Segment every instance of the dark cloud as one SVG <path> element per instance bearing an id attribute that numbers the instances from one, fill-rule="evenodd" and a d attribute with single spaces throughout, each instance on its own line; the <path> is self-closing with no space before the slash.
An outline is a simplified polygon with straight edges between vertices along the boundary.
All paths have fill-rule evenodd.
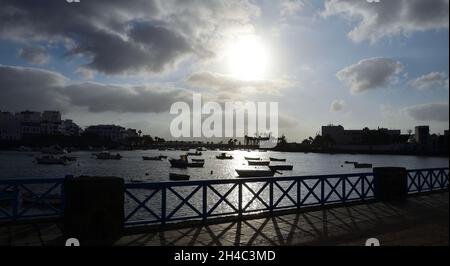
<path id="1" fill-rule="evenodd" d="M 371 58 L 369 59 L 365 59 L 353 65 L 347 67 L 339 71 L 336 76 L 341 81 L 348 85 L 353 93 L 357 93 L 387 86 L 396 80 L 398 74 L 403 70 L 403 66 L 400 62 L 387 58 Z"/>
<path id="2" fill-rule="evenodd" d="M 111 0 L 82 1 L 78 3 L 69 3 L 65 1 L 21 0 L 3 0 L 0 12 L 0 38 L 32 43 L 36 41 L 45 42 L 60 42 L 65 45 L 68 55 L 84 55 L 91 61 L 84 66 L 107 74 L 150 73 L 158 73 L 169 69 L 182 59 L 191 56 L 206 57 L 214 55 L 214 45 L 223 40 L 220 32 L 225 32 L 231 28 L 245 27 L 251 16 L 256 15 L 258 9 L 247 1 L 228 0 L 208 1 L 184 0 L 135 0 L 131 1 Z"/>
<path id="3" fill-rule="evenodd" d="M 19 57 L 20 57 L 28 62 L 32 64 L 39 65 L 45 64 L 48 61 L 49 57 L 46 49 L 40 46 L 27 46 L 22 48 L 21 48 L 18 53 Z"/>
<path id="4" fill-rule="evenodd" d="M 69 84 L 70 80 L 61 75 L 54 72 L 33 68 L 4 66 L 0 65 L 0 91 L 2 96 L 0 99 L 0 105 L 4 110 L 17 111 L 28 109 L 42 110 L 47 109 L 57 109 L 63 111 L 67 111 L 75 107 L 87 108 L 91 112 L 155 113 L 168 112 L 172 103 L 179 101 L 189 101 L 192 97 L 187 91 L 177 88 L 146 86 L 137 86 L 133 87 L 109 85 L 93 83 Z"/>
<path id="5" fill-rule="evenodd" d="M 325 3 L 325 11 L 322 13 L 326 16 L 335 15 L 340 15 L 345 17 L 352 21 L 358 21 L 358 25 L 349 33 L 349 37 L 356 42 L 367 40 L 374 42 L 381 38 L 404 34 L 408 34 L 417 31 L 423 31 L 437 29 L 444 29 L 448 28 L 449 22 L 449 0 L 382 0 L 377 3 L 364 0 L 327 0 Z"/>
<path id="6" fill-rule="evenodd" d="M 449 103 L 429 103 L 427 104 L 418 105 L 406 108 L 406 113 L 416 120 L 421 121 L 426 121 L 449 122 Z"/>

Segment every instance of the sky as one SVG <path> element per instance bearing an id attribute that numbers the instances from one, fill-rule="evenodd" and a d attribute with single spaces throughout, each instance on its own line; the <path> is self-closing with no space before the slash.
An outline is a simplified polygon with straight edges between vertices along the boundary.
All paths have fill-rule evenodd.
<path id="1" fill-rule="evenodd" d="M 72 119 L 82 126 L 94 124 L 114 124 L 140 129 L 145 133 L 170 139 L 170 121 L 175 117 L 168 113 L 172 104 L 179 101 L 192 102 L 192 93 L 201 93 L 203 101 L 235 101 L 279 102 L 279 134 L 285 134 L 290 141 L 299 141 L 319 133 L 322 125 L 340 124 L 349 129 L 385 127 L 399 129 L 404 133 L 418 125 L 430 125 L 431 132 L 441 134 L 449 127 L 449 0 L 381 0 L 377 3 L 364 0 L 213 0 L 101 0 L 70 3 L 64 0 L 0 0 L 0 110 L 15 112 L 23 110 L 60 110 L 65 118 Z"/>

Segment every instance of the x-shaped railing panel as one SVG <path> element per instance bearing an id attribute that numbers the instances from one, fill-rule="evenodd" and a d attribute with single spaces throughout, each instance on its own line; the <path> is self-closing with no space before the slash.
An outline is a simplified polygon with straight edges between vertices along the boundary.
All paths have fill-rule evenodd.
<path id="1" fill-rule="evenodd" d="M 167 215 L 166 219 L 169 220 L 174 217 L 175 214 L 185 205 L 187 206 L 196 213 L 197 213 L 199 217 L 202 217 L 202 213 L 189 202 L 189 200 L 203 187 L 199 184 L 194 190 L 187 195 L 189 196 L 184 197 L 177 192 L 174 188 L 170 187 L 167 188 L 168 191 L 172 192 L 175 196 L 181 200 L 181 201 L 172 211 L 169 215 Z"/>
<path id="2" fill-rule="evenodd" d="M 154 196 L 161 190 L 157 189 L 156 189 L 142 200 L 142 201 L 137 198 L 134 194 L 129 191 L 129 189 L 125 189 L 125 194 L 138 204 L 125 218 L 125 222 L 129 221 L 140 209 L 145 209 L 146 212 L 150 214 L 155 218 L 156 218 L 156 221 L 160 221 L 161 217 L 159 216 L 147 206 L 147 204 L 150 200 L 154 198 Z"/>
<path id="3" fill-rule="evenodd" d="M 239 213 L 239 211 L 227 198 L 238 186 L 237 182 L 236 184 L 232 185 L 224 194 L 220 193 L 219 191 L 215 189 L 213 185 L 208 185 L 208 188 L 216 194 L 219 198 L 219 200 L 207 211 L 207 215 L 210 216 L 218 207 L 221 203 L 225 202 L 227 205 L 228 206 L 232 208 L 232 209 L 235 213 Z"/>

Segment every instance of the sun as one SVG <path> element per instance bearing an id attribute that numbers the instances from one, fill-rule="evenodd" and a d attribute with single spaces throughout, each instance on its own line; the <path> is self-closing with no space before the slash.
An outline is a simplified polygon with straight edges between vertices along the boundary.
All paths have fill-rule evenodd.
<path id="1" fill-rule="evenodd" d="M 267 73 L 269 61 L 269 54 L 261 38 L 255 35 L 245 35 L 237 38 L 229 47 L 227 57 L 229 71 L 233 77 L 243 80 L 255 80 L 262 79 Z"/>

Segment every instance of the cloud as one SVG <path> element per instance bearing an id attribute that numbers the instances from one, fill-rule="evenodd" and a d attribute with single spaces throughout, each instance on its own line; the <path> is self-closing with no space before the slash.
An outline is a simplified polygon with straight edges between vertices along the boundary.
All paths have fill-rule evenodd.
<path id="1" fill-rule="evenodd" d="M 346 106 L 346 105 L 345 101 L 341 100 L 334 100 L 331 105 L 331 111 L 336 112 L 343 111 Z"/>
<path id="2" fill-rule="evenodd" d="M 191 99 L 191 94 L 181 88 L 162 87 L 147 85 L 130 87 L 114 85 L 94 83 L 84 83 L 70 84 L 73 82 L 58 73 L 36 68 L 16 67 L 0 65 L 0 89 L 2 97 L 0 99 L 0 105 L 7 110 L 14 111 L 18 111 L 28 109 L 40 110 L 55 109 L 63 111 L 68 111 L 76 107 L 86 108 L 88 111 L 98 113 L 104 112 L 127 113 L 159 113 L 169 111 L 172 103 L 179 101 L 187 101 Z"/>
<path id="3" fill-rule="evenodd" d="M 448 89 L 449 87 L 449 79 L 447 74 L 443 72 L 431 72 L 431 73 L 424 75 L 421 76 L 411 81 L 409 84 L 414 87 L 421 90 L 432 89 L 439 89 L 444 88 Z"/>
<path id="4" fill-rule="evenodd" d="M 18 56 L 30 63 L 33 64 L 38 65 L 46 64 L 49 58 L 46 49 L 40 46 L 27 46 L 25 47 L 20 49 L 18 53 Z"/>
<path id="5" fill-rule="evenodd" d="M 382 38 L 408 34 L 418 31 L 423 31 L 439 29 L 448 29 L 449 23 L 449 0 L 382 0 L 377 3 L 361 0 L 327 0 L 325 3 L 325 9 L 322 13 L 325 17 L 335 15 L 341 16 L 353 21 L 357 21 L 357 24 L 348 34 L 353 41 L 358 42 L 368 40 L 375 42 Z"/>
<path id="6" fill-rule="evenodd" d="M 160 73 L 175 68 L 179 62 L 192 57 L 200 59 L 213 57 L 216 46 L 222 42 L 229 32 L 249 28 L 249 22 L 252 17 L 259 15 L 259 9 L 249 1 L 227 0 L 208 1 L 192 0 L 107 0 L 85 1 L 71 5 L 65 1 L 40 1 L 32 4 L 27 0 L 3 0 L 0 12 L 0 38 L 28 43 L 39 41 L 40 43 L 60 43 L 64 45 L 67 55 L 84 56 L 87 62 L 83 67 L 107 74 L 123 74 Z"/>
<path id="7" fill-rule="evenodd" d="M 280 1 L 280 15 L 283 16 L 290 16 L 295 14 L 303 9 L 305 4 L 304 3 L 302 0 L 284 0 Z"/>
<path id="8" fill-rule="evenodd" d="M 403 65 L 399 62 L 388 58 L 369 58 L 347 67 L 339 71 L 336 75 L 338 79 L 348 85 L 353 93 L 358 93 L 369 90 L 388 86 L 396 81 L 398 77 L 397 75 L 401 73 L 403 69 Z"/>
<path id="9" fill-rule="evenodd" d="M 219 94 L 225 98 L 239 98 L 250 94 L 269 95 L 278 95 L 281 90 L 291 85 L 289 81 L 283 80 L 242 80 L 234 78 L 234 77 L 217 73 L 204 71 L 206 72 L 200 72 L 194 73 L 187 78 L 188 83 L 194 86 L 205 89 L 212 90 Z"/>
<path id="10" fill-rule="evenodd" d="M 440 122 L 449 122 L 449 103 L 426 103 L 428 104 L 423 104 L 409 107 L 405 109 L 407 114 L 416 120 L 421 121 L 425 121 L 429 122 L 433 121 Z"/>

